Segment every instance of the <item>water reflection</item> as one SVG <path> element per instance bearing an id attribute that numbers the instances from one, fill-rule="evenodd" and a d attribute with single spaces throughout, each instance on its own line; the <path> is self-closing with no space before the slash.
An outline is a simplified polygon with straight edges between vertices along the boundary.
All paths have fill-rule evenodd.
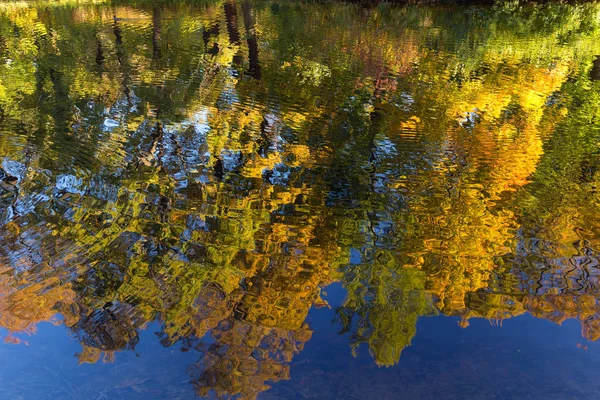
<path id="1" fill-rule="evenodd" d="M 83 348 L 77 356 L 82 363 L 114 360 L 119 351 L 134 350 L 141 334 L 151 322 L 160 321 L 159 343 L 200 353 L 189 374 L 199 395 L 255 397 L 273 382 L 290 379 L 289 365 L 313 334 L 305 318 L 312 307 L 328 306 L 320 292 L 328 283 L 341 282 L 348 294 L 336 313 L 336 323 L 349 337 L 352 350 L 365 345 L 378 366 L 393 366 L 414 337 L 418 318 L 439 314 L 458 316 L 465 328 L 473 317 L 498 322 L 526 312 L 559 323 L 571 317 L 581 321 L 583 337 L 595 341 L 600 335 L 598 272 L 600 230 L 598 186 L 600 115 L 598 72 L 600 6 L 596 4 L 501 5 L 484 8 L 362 6 L 230 0 L 209 2 L 180 2 L 163 7 L 155 2 L 87 2 L 5 3 L 0 5 L 0 238 L 0 325 L 12 332 L 34 332 L 40 320 L 65 324 Z"/>

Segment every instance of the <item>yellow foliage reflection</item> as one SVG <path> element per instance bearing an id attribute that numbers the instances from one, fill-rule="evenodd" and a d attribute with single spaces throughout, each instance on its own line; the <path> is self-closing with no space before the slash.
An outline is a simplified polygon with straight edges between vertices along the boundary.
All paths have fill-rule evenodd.
<path id="1" fill-rule="evenodd" d="M 139 333 L 155 320 L 161 322 L 160 344 L 198 350 L 202 354 L 190 370 L 197 394 L 254 398 L 272 383 L 290 378 L 290 364 L 313 334 L 307 319 L 311 307 L 328 307 L 321 289 L 339 281 L 348 294 L 335 315 L 354 352 L 363 344 L 379 366 L 394 366 L 417 332 L 418 318 L 442 314 L 460 317 L 465 328 L 473 317 L 497 322 L 526 313 L 558 323 L 570 318 L 581 320 L 583 337 L 594 341 L 600 337 L 598 275 L 600 240 L 599 154 L 600 88 L 595 70 L 600 52 L 600 5 L 500 5 L 471 14 L 436 8 L 287 3 L 274 6 L 257 1 L 122 2 L 67 1 L 13 3 L 0 5 L 0 327 L 30 334 L 42 320 L 65 324 L 81 344 L 79 363 L 109 362 L 138 343 Z"/>

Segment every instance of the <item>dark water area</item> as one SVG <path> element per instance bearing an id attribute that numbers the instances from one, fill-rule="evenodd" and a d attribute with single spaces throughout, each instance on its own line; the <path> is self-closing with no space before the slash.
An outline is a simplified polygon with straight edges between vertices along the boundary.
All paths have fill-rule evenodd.
<path id="1" fill-rule="evenodd" d="M 329 399 L 600 399 L 600 173 L 600 3 L 500 3 L 489 5 L 416 5 L 246 0 L 161 2 L 155 1 L 0 1 L 0 336 L 0 399 L 188 399 L 192 398 Z"/>

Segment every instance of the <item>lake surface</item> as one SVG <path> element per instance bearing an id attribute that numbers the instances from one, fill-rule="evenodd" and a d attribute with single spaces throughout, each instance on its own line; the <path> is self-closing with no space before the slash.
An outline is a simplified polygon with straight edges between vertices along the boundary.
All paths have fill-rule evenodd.
<path id="1" fill-rule="evenodd" d="M 84 1 L 0 2 L 0 336 L 0 398 L 8 399 L 175 399 L 207 398 L 317 399 L 600 399 L 600 83 L 600 3 L 531 5 L 515 2 L 483 6 L 357 4 L 326 2 L 230 0 L 224 1 Z"/>

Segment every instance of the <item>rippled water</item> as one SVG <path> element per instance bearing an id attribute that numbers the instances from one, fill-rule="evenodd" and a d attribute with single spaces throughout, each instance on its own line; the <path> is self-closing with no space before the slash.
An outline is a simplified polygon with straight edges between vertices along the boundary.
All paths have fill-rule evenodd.
<path id="1" fill-rule="evenodd" d="M 600 193 L 600 3 L 533 5 L 515 2 L 484 6 L 356 4 L 323 2 L 240 0 L 214 1 L 86 1 L 0 2 L 0 326 L 6 344 L 0 345 L 0 396 L 9 399 L 172 399 L 198 396 L 279 399 L 494 399 L 525 398 L 588 399 L 600 397 Z"/>

